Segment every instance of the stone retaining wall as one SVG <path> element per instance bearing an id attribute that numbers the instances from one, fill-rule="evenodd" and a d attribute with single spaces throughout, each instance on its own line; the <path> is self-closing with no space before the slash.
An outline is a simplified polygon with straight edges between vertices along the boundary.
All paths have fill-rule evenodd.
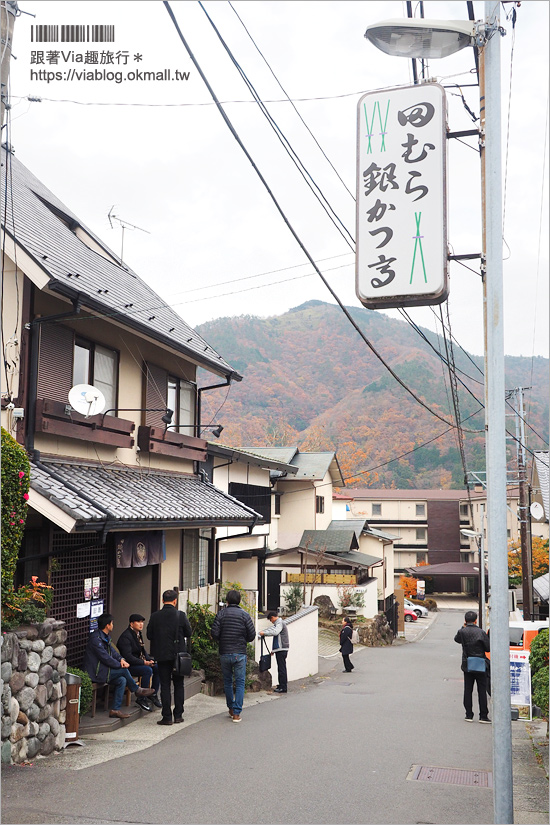
<path id="1" fill-rule="evenodd" d="M 63 622 L 47 618 L 44 623 L 22 627 L 1 634 L 1 676 L 0 685 L 2 706 L 1 725 L 1 763 L 21 763 L 40 755 L 44 756 L 63 748 L 65 740 L 66 696 L 66 682 L 64 678 L 67 669 L 65 641 L 68 635 Z"/>

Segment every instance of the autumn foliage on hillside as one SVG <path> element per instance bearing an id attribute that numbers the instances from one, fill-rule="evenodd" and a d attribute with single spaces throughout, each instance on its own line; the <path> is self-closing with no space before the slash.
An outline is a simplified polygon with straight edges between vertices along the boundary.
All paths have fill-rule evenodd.
<path id="1" fill-rule="evenodd" d="M 533 537 L 532 542 L 532 573 L 534 579 L 544 574 L 549 572 L 549 542 L 539 537 Z M 508 563 L 509 587 L 520 587 L 522 584 L 522 571 L 521 548 L 519 542 L 509 542 Z"/>
<path id="2" fill-rule="evenodd" d="M 450 406 L 447 375 L 440 359 L 405 322 L 361 308 L 349 309 L 365 334 L 403 381 L 432 409 L 448 422 L 448 426 L 425 410 L 400 386 L 367 347 L 339 309 L 333 305 L 313 301 L 279 316 L 264 318 L 245 316 L 218 319 L 202 325 L 196 329 L 243 377 L 243 382 L 203 394 L 203 422 L 224 424 L 223 442 L 236 447 L 295 446 L 308 451 L 336 450 L 347 485 L 407 488 L 464 488 L 464 476 Z M 484 471 L 485 463 L 482 357 L 467 356 L 457 347 L 454 361 L 469 392 L 459 383 L 460 413 L 470 431 L 465 434 L 465 451 L 469 469 Z M 532 386 L 529 398 L 529 422 L 544 438 L 548 439 L 548 360 L 541 358 L 534 359 L 531 379 L 531 358 L 506 358 L 506 386 Z M 445 353 L 444 343 L 434 333 L 424 330 L 435 349 Z M 541 449 L 541 442 L 533 435 L 532 449 Z M 203 383 L 213 383 L 210 375 Z"/>

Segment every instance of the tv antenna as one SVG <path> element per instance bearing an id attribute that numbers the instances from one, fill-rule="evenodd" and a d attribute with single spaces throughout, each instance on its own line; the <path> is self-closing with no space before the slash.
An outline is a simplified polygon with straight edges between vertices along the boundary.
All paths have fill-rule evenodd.
<path id="1" fill-rule="evenodd" d="M 113 205 L 108 215 L 108 219 L 112 230 L 113 228 L 113 220 L 118 222 L 121 228 L 122 233 L 121 246 L 120 262 L 122 265 L 123 261 L 124 235 L 125 230 L 128 229 L 132 231 L 137 230 L 144 232 L 147 234 L 151 234 L 149 231 L 132 224 L 116 216 L 113 212 L 115 205 Z"/>

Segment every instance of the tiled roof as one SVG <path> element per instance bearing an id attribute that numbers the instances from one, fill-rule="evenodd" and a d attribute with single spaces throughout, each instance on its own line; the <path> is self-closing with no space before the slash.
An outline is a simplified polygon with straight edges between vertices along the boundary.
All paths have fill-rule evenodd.
<path id="1" fill-rule="evenodd" d="M 334 559 L 341 563 L 346 561 L 350 567 L 355 567 L 368 568 L 382 561 L 382 557 L 377 557 L 362 553 L 353 551 L 344 553 L 333 556 Z"/>
<path id="2" fill-rule="evenodd" d="M 297 447 L 292 447 L 267 448 L 263 447 L 259 448 L 255 447 L 251 448 L 245 447 L 245 449 L 258 455 L 269 459 L 287 464 L 290 464 L 297 452 Z"/>
<path id="3" fill-rule="evenodd" d="M 541 600 L 548 602 L 549 598 L 549 575 L 550 574 L 546 573 L 534 579 L 533 580 L 533 587 L 536 592 Z"/>
<path id="4" fill-rule="evenodd" d="M 284 621 L 286 625 L 300 619 L 302 617 L 312 613 L 318 611 L 319 607 L 315 605 L 311 605 L 306 607 L 302 607 L 297 613 L 285 618 Z"/>
<path id="5" fill-rule="evenodd" d="M 49 288 L 71 297 L 81 296 L 83 306 L 100 312 L 144 333 L 148 337 L 159 341 L 186 355 L 201 365 L 222 375 L 232 375 L 240 381 L 241 376 L 196 332 L 139 277 L 128 266 L 117 263 L 118 257 L 27 169 L 12 155 L 11 160 L 13 192 L 13 220 L 11 212 L 11 199 L 8 199 L 8 217 L 5 230 L 50 279 Z M 55 213 L 52 208 L 62 214 L 67 221 L 80 227 L 115 260 L 107 260 L 102 254 L 89 248 Z M 1 150 L 4 171 L 6 161 L 5 150 Z"/>
<path id="6" fill-rule="evenodd" d="M 358 540 L 361 534 L 367 526 L 365 519 L 345 519 L 343 520 L 332 520 L 327 529 L 330 530 L 353 530 Z"/>
<path id="7" fill-rule="evenodd" d="M 109 523 L 111 529 L 129 526 L 153 527 L 162 523 L 168 526 L 251 525 L 258 514 L 219 489 L 195 476 L 146 470 L 121 466 L 110 467 L 43 460 L 41 468 L 31 463 L 31 487 L 54 503 L 80 523 Z M 83 498 L 82 494 L 92 501 L 93 505 Z"/>
<path id="8" fill-rule="evenodd" d="M 307 548 L 313 551 L 332 553 L 344 553 L 358 548 L 358 540 L 354 529 L 351 528 L 347 530 L 305 530 L 303 533 L 299 543 L 300 548 L 305 549 L 307 544 Z"/>
<path id="9" fill-rule="evenodd" d="M 253 448 L 246 449 L 231 447 L 217 441 L 208 441 L 208 452 L 215 456 L 221 456 L 230 458 L 236 462 L 241 461 L 252 463 L 267 469 L 274 469 L 279 471 L 294 474 L 297 469 L 291 464 L 284 462 L 278 458 L 272 458 L 257 451 Z"/>

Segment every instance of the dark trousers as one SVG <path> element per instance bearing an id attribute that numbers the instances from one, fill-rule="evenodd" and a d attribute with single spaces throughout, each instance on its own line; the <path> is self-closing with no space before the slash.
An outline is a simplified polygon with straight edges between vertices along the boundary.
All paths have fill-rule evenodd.
<path id="1" fill-rule="evenodd" d="M 152 687 L 157 694 L 158 692 L 160 684 L 160 680 L 157 663 L 151 666 L 143 665 L 130 665 L 130 674 L 135 677 L 141 677 L 141 687 L 146 688 Z"/>
<path id="2" fill-rule="evenodd" d="M 480 717 L 482 719 L 488 717 L 487 690 L 487 674 L 480 672 L 471 672 L 473 673 L 464 672 L 464 697 L 463 702 L 467 718 L 473 718 L 473 685 L 477 683 Z"/>
<path id="3" fill-rule="evenodd" d="M 171 685 L 173 682 L 174 688 L 174 718 L 177 719 L 183 716 L 184 704 L 184 677 L 173 673 L 173 660 L 157 662 L 160 681 L 160 696 L 162 704 L 162 718 L 168 719 L 172 719 L 171 696 Z"/>
<path id="4" fill-rule="evenodd" d="M 344 667 L 347 672 L 352 672 L 350 671 L 354 669 L 354 665 L 351 662 L 350 658 L 350 654 L 346 654 L 342 653 L 342 656 Z"/>
<path id="5" fill-rule="evenodd" d="M 287 691 L 287 669 L 286 662 L 288 651 L 281 651 L 275 653 L 276 658 L 277 662 L 278 672 L 278 687 L 282 690 Z"/>

